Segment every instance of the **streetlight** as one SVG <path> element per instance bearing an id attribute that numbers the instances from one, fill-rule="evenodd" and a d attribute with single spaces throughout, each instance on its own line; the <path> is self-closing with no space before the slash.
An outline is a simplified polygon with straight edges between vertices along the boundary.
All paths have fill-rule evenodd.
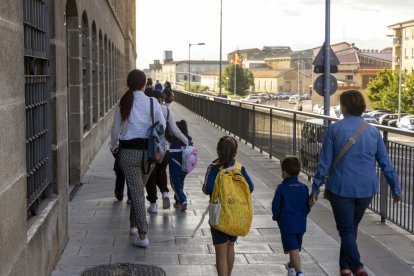
<path id="1" fill-rule="evenodd" d="M 395 45 L 399 45 L 400 49 L 400 55 L 398 59 L 399 69 L 399 81 L 398 100 L 398 122 L 400 122 L 401 114 L 401 100 L 402 80 L 402 61 L 403 49 L 402 45 L 403 41 L 402 34 L 402 28 L 399 36 L 390 35 L 386 35 L 389 37 L 393 37 L 393 44 Z"/>
<path id="2" fill-rule="evenodd" d="M 222 0 L 220 0 L 220 56 L 219 73 L 219 97 L 222 97 Z"/>
<path id="3" fill-rule="evenodd" d="M 191 85 L 191 63 L 190 50 L 192 45 L 205 45 L 205 43 L 193 43 L 195 44 L 189 43 L 189 56 L 188 73 L 188 90 L 191 91 L 190 87 Z"/>

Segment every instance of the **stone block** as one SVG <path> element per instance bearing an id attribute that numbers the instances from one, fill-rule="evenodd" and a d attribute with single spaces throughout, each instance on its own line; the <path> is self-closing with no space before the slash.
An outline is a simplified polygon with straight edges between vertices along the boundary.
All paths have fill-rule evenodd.
<path id="1" fill-rule="evenodd" d="M 18 102 L 14 104 L 0 105 L 0 126 L 8 130 L 2 132 L 0 142 L 0 174 L 1 178 L 0 185 L 0 193 L 15 183 L 16 179 L 26 174 L 26 146 L 25 141 L 26 137 L 25 120 L 25 111 L 23 102 Z"/>
<path id="2" fill-rule="evenodd" d="M 22 177 L 7 189 L 0 193 L 0 222 L 1 220 L 0 229 L 0 275 L 5 275 L 10 270 L 14 270 L 13 266 L 18 266 L 19 264 L 18 258 L 24 257 L 23 251 L 26 244 L 26 225 L 27 227 L 26 210 L 27 203 L 26 196 L 26 177 Z"/>
<path id="3" fill-rule="evenodd" d="M 17 2 L 13 0 L 2 0 L 0 4 L 0 17 L 1 19 L 20 24 L 23 22 L 23 7 L 22 2 L 15 3 Z"/>

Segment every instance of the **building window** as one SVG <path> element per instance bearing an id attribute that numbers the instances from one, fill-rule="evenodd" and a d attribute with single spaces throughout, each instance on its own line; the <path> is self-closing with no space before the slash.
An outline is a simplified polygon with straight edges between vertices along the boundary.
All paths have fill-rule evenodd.
<path id="1" fill-rule="evenodd" d="M 184 81 L 187 81 L 188 80 L 187 75 L 184 75 Z"/>
<path id="2" fill-rule="evenodd" d="M 408 59 L 409 55 L 409 49 L 405 48 L 404 51 L 404 55 L 405 59 Z"/>
<path id="3" fill-rule="evenodd" d="M 84 11 L 82 18 L 82 67 L 83 101 L 83 128 L 84 132 L 88 131 L 90 128 L 90 76 L 89 72 L 90 68 L 89 57 L 89 36 L 88 21 L 86 13 Z"/>
<path id="4" fill-rule="evenodd" d="M 93 115 L 92 119 L 93 123 L 97 123 L 98 119 L 98 54 L 97 33 L 96 26 L 95 22 L 93 22 L 92 27 L 92 82 L 92 88 L 93 92 L 92 97 L 92 115 Z"/>
<path id="5" fill-rule="evenodd" d="M 353 75 L 346 75 L 346 80 L 351 81 L 353 80 Z"/>
<path id="6" fill-rule="evenodd" d="M 196 76 L 192 75 L 194 76 L 190 76 L 192 77 L 192 81 L 196 81 Z"/>
<path id="7" fill-rule="evenodd" d="M 25 79 L 26 137 L 27 206 L 27 217 L 36 216 L 39 212 L 39 207 L 42 201 L 50 196 L 52 192 L 51 185 L 51 159 L 50 155 L 51 143 L 51 137 L 50 129 L 51 125 L 50 106 L 49 71 L 49 61 L 48 20 L 44 19 L 48 16 L 48 7 L 45 1 L 33 0 L 25 0 L 23 4 L 24 46 L 24 71 Z"/>

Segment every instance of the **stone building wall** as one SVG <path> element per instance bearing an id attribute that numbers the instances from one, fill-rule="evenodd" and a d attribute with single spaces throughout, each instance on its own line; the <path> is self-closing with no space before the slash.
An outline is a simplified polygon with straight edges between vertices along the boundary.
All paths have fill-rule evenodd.
<path id="1" fill-rule="evenodd" d="M 50 275 L 68 241 L 67 216 L 69 195 L 74 186 L 81 183 L 83 175 L 110 131 L 115 104 L 126 90 L 126 75 L 135 65 L 136 56 L 135 33 L 135 0 L 1 0 L 0 5 L 0 73 L 0 126 L 2 130 L 0 142 L 0 252 L 0 275 Z M 36 128 L 39 120 L 46 131 L 39 133 L 47 138 L 44 150 L 48 156 L 38 164 L 45 164 L 47 185 L 38 193 L 33 190 L 29 180 L 36 169 L 29 171 L 29 163 L 40 158 L 38 151 L 27 151 L 33 137 L 27 137 L 29 129 Z M 24 16 L 31 16 L 31 8 L 38 5 L 45 14 L 43 23 L 48 26 L 47 39 L 44 46 L 46 56 L 38 58 L 39 53 L 27 52 L 27 41 L 31 39 L 37 43 L 38 37 L 29 38 L 27 30 L 28 22 L 24 23 Z M 28 104 L 28 97 L 35 97 L 39 91 L 48 97 L 39 103 L 46 108 L 42 116 L 31 120 L 28 111 L 37 108 Z M 43 90 L 27 92 L 28 83 L 32 78 L 35 82 L 40 79 L 47 80 Z M 27 199 L 35 195 L 34 204 Z M 25 3 L 33 4 L 29 11 Z M 36 31 L 38 27 L 29 25 Z M 38 68 L 41 62 L 43 71 Z"/>

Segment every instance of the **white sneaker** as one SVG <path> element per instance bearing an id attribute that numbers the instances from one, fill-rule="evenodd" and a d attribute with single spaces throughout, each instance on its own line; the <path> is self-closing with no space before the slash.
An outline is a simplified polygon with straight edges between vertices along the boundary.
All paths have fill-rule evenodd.
<path id="1" fill-rule="evenodd" d="M 139 235 L 138 237 L 135 238 L 133 242 L 133 245 L 141 248 L 147 248 L 149 245 L 149 239 L 147 237 L 144 239 L 140 239 Z"/>
<path id="2" fill-rule="evenodd" d="M 289 263 L 287 263 L 286 262 L 285 267 L 288 272 L 288 276 L 296 276 L 296 272 L 294 268 L 289 267 Z"/>
<path id="3" fill-rule="evenodd" d="M 149 213 L 158 213 L 158 207 L 156 203 L 150 203 L 150 205 L 147 210 Z"/>
<path id="4" fill-rule="evenodd" d="M 169 197 L 168 192 L 163 192 L 162 195 L 163 205 L 163 209 L 169 209 L 170 207 L 171 206 Z"/>
<path id="5" fill-rule="evenodd" d="M 303 276 L 305 275 L 301 272 L 296 275 L 298 276 Z"/>
<path id="6" fill-rule="evenodd" d="M 138 235 L 138 229 L 136 227 L 132 227 L 131 229 L 130 227 L 130 235 L 134 235 L 132 236 Z"/>

